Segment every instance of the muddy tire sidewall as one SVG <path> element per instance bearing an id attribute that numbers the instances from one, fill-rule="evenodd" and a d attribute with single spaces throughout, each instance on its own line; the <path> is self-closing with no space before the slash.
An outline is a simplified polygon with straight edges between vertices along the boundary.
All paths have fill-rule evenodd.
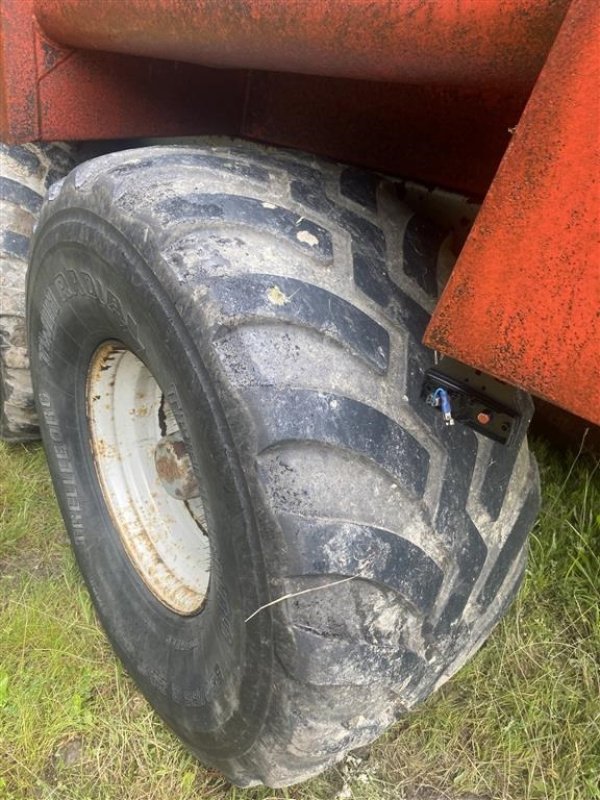
<path id="1" fill-rule="evenodd" d="M 261 554 L 251 513 L 243 501 L 247 493 L 226 422 L 200 356 L 183 327 L 172 303 L 136 251 L 104 220 L 65 217 L 47 229 L 36 247 L 36 277 L 29 288 L 29 300 L 43 309 L 32 329 L 32 354 L 39 413 L 59 503 L 68 525 L 79 563 L 111 641 L 129 671 L 164 719 L 192 741 L 216 761 L 247 749 L 268 706 L 270 652 L 267 615 L 248 632 L 243 620 L 258 607 L 265 593 Z M 187 617 L 171 612 L 152 595 L 130 561 L 104 502 L 94 463 L 86 417 L 86 384 L 90 361 L 99 344 L 112 338 L 120 341 L 146 364 L 172 404 L 202 480 L 210 529 L 222 533 L 211 537 L 211 576 L 206 606 L 199 614 Z"/>

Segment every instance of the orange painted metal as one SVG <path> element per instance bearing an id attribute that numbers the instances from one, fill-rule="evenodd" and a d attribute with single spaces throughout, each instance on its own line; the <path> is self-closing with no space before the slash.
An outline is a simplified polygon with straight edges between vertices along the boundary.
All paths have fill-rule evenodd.
<path id="1" fill-rule="evenodd" d="M 9 142 L 196 135 L 210 133 L 231 134 L 291 146 L 482 197 L 487 190 L 516 124 L 515 136 L 428 331 L 426 343 L 588 418 L 597 420 L 600 407 L 598 365 L 598 196 L 592 177 L 598 174 L 598 1 L 574 0 L 539 82 L 535 82 L 568 9 L 570 0 L 289 0 L 0 0 L 0 139 Z M 518 122 L 534 84 L 535 89 L 523 118 Z"/>
<path id="2" fill-rule="evenodd" d="M 130 55 L 74 50 L 51 41 L 40 28 L 33 14 L 33 0 L 0 0 L 0 140 L 11 143 L 41 140 L 80 140 L 150 136 L 180 136 L 205 133 L 239 134 L 246 93 L 246 76 L 243 71 L 217 70 L 177 62 L 140 58 Z"/>
<path id="3" fill-rule="evenodd" d="M 512 0 L 500 3 L 487 0 L 311 0 L 276 2 L 272 0 L 195 0 L 191 2 L 172 0 L 35 0 L 35 12 L 39 23 L 50 37 L 69 46 L 179 60 L 213 66 L 268 70 L 363 79 L 472 85 L 531 85 L 543 63 L 565 11 L 567 0 Z"/>
<path id="4" fill-rule="evenodd" d="M 428 345 L 542 397 L 600 425 L 600 103 L 598 84 L 600 73 L 600 5 L 594 0 L 574 0 L 475 224 L 424 337 Z"/>
<path id="5" fill-rule="evenodd" d="M 382 0 L 307 0 L 303 2 L 181 2 L 158 0 L 133 2 L 84 0 L 3 0 L 0 9 L 0 40 L 4 40 L 0 79 L 5 94 L 0 117 L 0 138 L 8 142 L 60 139 L 72 140 L 197 135 L 218 132 L 296 147 L 368 167 L 451 188 L 479 198 L 487 189 L 509 141 L 509 129 L 517 123 L 538 71 L 565 12 L 566 0 L 517 0 L 506 10 L 502 3 L 474 0 L 441 0 L 434 5 L 407 0 L 392 3 Z M 259 45 L 260 64 L 307 71 L 360 74 L 362 80 L 284 72 L 214 69 L 188 63 L 102 51 L 99 46 L 183 57 L 192 40 L 198 41 L 189 57 L 221 64 L 259 62 L 251 53 Z M 85 44 L 94 49 L 73 49 L 50 38 L 34 15 L 34 10 L 57 39 Z M 363 80 L 368 76 L 403 76 L 403 82 Z M 219 57 L 203 47 L 220 41 Z"/>
<path id="6" fill-rule="evenodd" d="M 37 95 L 38 70 L 35 52 L 35 25 L 32 0 L 3 0 L 0 4 L 0 138 L 4 141 L 13 142 L 25 133 L 24 141 L 39 139 L 39 121 Z"/>

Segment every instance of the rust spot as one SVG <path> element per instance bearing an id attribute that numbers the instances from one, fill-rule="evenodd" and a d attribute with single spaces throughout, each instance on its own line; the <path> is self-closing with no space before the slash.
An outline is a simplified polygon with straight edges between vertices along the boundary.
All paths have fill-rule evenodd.
<path id="1" fill-rule="evenodd" d="M 177 434 L 164 437 L 160 440 L 155 450 L 155 464 L 158 475 L 164 488 L 172 496 L 181 500 L 188 500 L 199 496 L 199 486 L 195 475 L 193 471 L 193 467 L 184 443 Z"/>
<path id="2" fill-rule="evenodd" d="M 94 439 L 92 442 L 95 454 L 99 457 L 110 458 L 116 458 L 117 454 L 114 447 L 108 444 L 105 440 L 101 439 Z"/>
<path id="3" fill-rule="evenodd" d="M 152 413 L 152 409 L 147 405 L 140 406 L 136 406 L 134 409 L 130 409 L 129 414 L 133 416 L 145 417 Z"/>

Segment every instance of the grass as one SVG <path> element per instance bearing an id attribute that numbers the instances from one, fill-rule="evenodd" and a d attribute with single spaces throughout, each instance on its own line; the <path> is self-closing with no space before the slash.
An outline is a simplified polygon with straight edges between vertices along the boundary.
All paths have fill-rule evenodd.
<path id="1" fill-rule="evenodd" d="M 0 797 L 4 800 L 280 800 L 331 800 L 336 797 L 358 800 L 399 800 L 404 797 L 475 797 L 509 800 L 600 800 L 600 487 L 596 462 L 564 456 L 539 441 L 535 446 L 544 486 L 544 507 L 531 539 L 530 561 L 525 585 L 509 614 L 475 658 L 417 712 L 401 722 L 371 748 L 311 782 L 285 791 L 235 789 L 189 756 L 155 716 L 114 657 L 98 625 L 69 548 L 48 477 L 42 448 L 0 445 Z"/>

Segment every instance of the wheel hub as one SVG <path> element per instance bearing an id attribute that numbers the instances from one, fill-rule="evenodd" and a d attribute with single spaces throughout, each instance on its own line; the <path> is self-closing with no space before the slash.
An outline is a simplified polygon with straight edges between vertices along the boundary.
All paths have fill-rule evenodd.
<path id="1" fill-rule="evenodd" d="M 200 496 L 200 487 L 193 470 L 192 463 L 182 439 L 178 434 L 172 434 L 162 438 L 156 446 L 154 456 L 155 466 L 163 487 L 172 497 L 184 501 Z"/>

